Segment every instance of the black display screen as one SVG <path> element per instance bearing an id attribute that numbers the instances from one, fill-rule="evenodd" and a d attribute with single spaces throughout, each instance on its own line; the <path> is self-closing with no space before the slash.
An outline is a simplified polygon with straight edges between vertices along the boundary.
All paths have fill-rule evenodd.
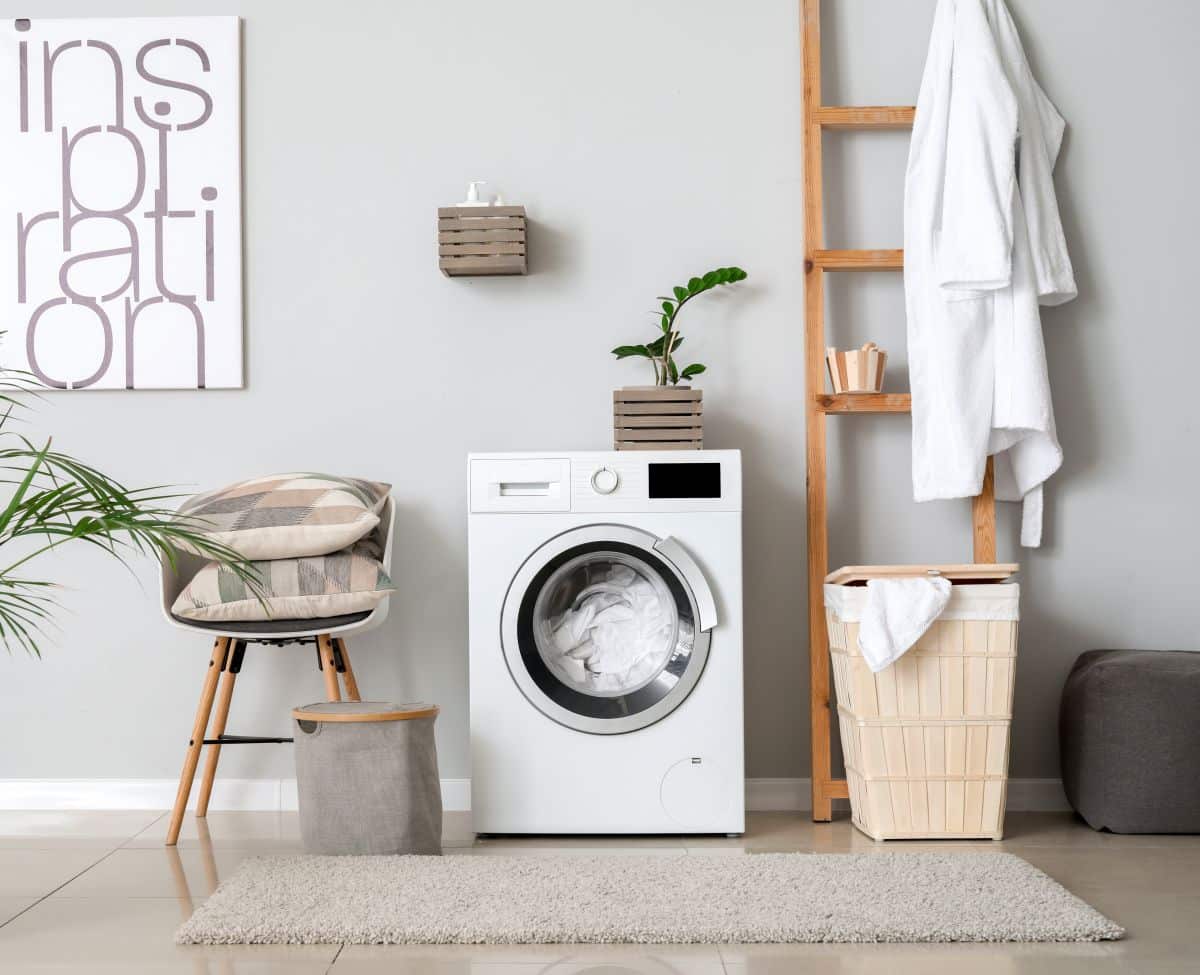
<path id="1" fill-rule="evenodd" d="M 721 464 L 716 462 L 696 463 L 649 463 L 649 499 L 719 499 L 721 495 Z"/>

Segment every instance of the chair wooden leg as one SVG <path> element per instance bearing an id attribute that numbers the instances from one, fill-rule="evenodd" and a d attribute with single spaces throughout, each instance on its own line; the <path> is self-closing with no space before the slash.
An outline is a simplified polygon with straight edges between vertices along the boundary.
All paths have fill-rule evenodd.
<path id="1" fill-rule="evenodd" d="M 362 701 L 353 669 L 344 640 L 338 637 L 334 641 L 336 651 L 340 657 L 344 670 L 342 674 L 342 679 L 349 701 Z"/>
<path id="2" fill-rule="evenodd" d="M 329 634 L 320 634 L 318 638 L 318 643 L 321 666 L 324 677 L 328 701 L 335 702 L 342 700 L 338 681 L 338 677 L 334 655 L 332 639 Z"/>
<path id="3" fill-rule="evenodd" d="M 225 731 L 235 683 L 240 669 L 246 645 L 244 641 L 234 640 L 228 653 L 217 697 L 212 726 L 211 738 L 219 738 Z M 205 767 L 197 800 L 196 816 L 202 818 L 206 816 L 217 767 L 221 752 L 221 744 L 208 745 Z"/>
<path id="4" fill-rule="evenodd" d="M 181 774 L 176 798 L 168 830 L 166 845 L 174 846 L 177 842 L 204 740 L 220 674 L 224 668 L 231 640 L 227 637 L 220 637 L 216 640 L 205 678 Z"/>

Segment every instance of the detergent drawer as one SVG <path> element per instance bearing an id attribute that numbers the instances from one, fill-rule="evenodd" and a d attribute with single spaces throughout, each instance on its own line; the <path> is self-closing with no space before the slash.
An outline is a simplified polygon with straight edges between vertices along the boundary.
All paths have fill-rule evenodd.
<path id="1" fill-rule="evenodd" d="M 471 511 L 475 513 L 560 512 L 570 511 L 570 460 L 564 458 L 498 459 L 475 458 L 470 461 L 469 481 Z"/>

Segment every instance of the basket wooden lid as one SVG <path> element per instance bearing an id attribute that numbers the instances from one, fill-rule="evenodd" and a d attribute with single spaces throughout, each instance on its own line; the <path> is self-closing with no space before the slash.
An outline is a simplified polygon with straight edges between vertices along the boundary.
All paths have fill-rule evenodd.
<path id="1" fill-rule="evenodd" d="M 438 706 L 422 702 L 409 702 L 398 704 L 390 702 L 362 701 L 358 702 L 321 702 L 294 708 L 291 716 L 298 720 L 318 722 L 378 722 L 407 720 L 437 716 L 440 710 Z"/>
<path id="2" fill-rule="evenodd" d="M 940 576 L 953 582 L 970 583 L 1000 582 L 1009 578 L 1018 571 L 1019 565 L 1015 563 L 991 564 L 980 563 L 976 564 L 924 564 L 902 565 L 848 566 L 837 569 L 826 576 L 824 582 L 831 584 L 847 584 L 864 583 L 872 579 L 880 579 L 925 576 Z"/>

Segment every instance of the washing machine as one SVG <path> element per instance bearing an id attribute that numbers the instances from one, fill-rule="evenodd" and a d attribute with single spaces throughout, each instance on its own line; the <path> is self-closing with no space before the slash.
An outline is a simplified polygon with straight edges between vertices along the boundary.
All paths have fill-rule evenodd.
<path id="1" fill-rule="evenodd" d="M 472 815 L 476 832 L 501 834 L 741 833 L 744 829 L 741 460 L 739 451 L 472 454 L 468 459 L 469 529 L 469 634 Z"/>

